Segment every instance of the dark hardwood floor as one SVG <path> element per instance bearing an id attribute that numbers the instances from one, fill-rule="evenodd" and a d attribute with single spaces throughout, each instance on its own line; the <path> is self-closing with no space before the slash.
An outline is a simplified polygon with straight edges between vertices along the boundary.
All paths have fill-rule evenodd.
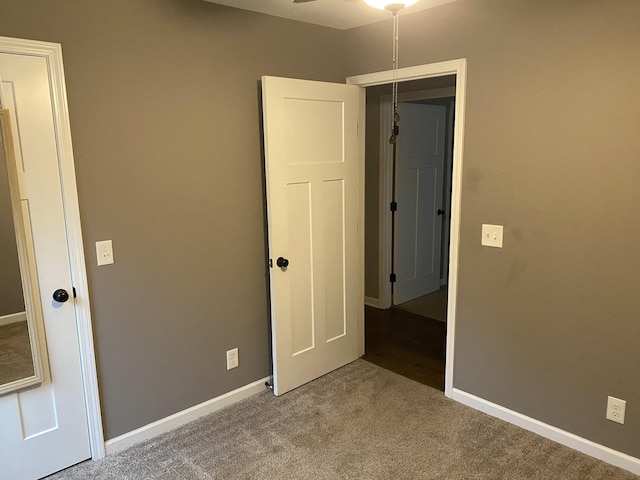
<path id="1" fill-rule="evenodd" d="M 392 308 L 383 310 L 365 306 L 365 352 L 364 359 L 399 374 L 440 390 L 444 391 L 444 381 L 446 342 L 446 324 L 442 322 Z"/>

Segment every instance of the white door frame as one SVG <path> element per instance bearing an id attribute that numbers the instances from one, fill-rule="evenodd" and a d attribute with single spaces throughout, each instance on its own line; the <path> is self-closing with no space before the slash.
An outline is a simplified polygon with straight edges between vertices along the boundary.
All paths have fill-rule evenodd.
<path id="1" fill-rule="evenodd" d="M 56 130 L 59 165 L 68 247 L 71 263 L 71 276 L 76 293 L 75 308 L 83 381 L 91 453 L 94 460 L 105 457 L 104 436 L 98 390 L 97 373 L 94 348 L 88 286 L 86 271 L 77 192 L 68 108 L 61 45 L 55 43 L 0 37 L 0 53 L 35 56 L 43 58 L 47 63 L 50 83 L 52 88 L 52 110 Z"/>
<path id="2" fill-rule="evenodd" d="M 456 314 L 458 274 L 458 260 L 461 211 L 461 194 L 463 163 L 464 115 L 466 99 L 466 58 L 424 65 L 402 68 L 398 70 L 396 79 L 400 82 L 450 75 L 456 75 L 456 81 L 455 98 L 456 96 L 452 180 L 449 262 L 446 356 L 445 379 L 445 396 L 452 398 L 453 388 L 455 324 Z M 395 73 L 391 70 L 379 72 L 348 77 L 346 83 L 364 87 L 393 83 Z"/>

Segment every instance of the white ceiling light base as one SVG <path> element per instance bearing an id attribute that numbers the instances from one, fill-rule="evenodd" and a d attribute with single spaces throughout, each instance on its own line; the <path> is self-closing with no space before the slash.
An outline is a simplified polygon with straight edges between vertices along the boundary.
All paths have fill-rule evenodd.
<path id="1" fill-rule="evenodd" d="M 411 6 L 417 3 L 420 0 L 403 0 L 399 1 L 389 0 L 365 0 L 365 3 L 375 8 L 382 10 L 387 10 L 393 12 L 395 15 L 400 9 Z"/>

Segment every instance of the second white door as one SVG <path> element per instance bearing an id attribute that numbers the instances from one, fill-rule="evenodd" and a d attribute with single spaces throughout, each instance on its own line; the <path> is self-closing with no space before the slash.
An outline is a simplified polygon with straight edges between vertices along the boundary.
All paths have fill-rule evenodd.
<path id="1" fill-rule="evenodd" d="M 396 276 L 396 282 L 394 286 L 393 303 L 397 305 L 440 289 L 442 232 L 444 214 L 443 189 L 445 158 L 446 107 L 413 103 L 401 103 L 399 107 L 400 119 L 400 134 L 398 138 L 396 164 L 396 195 L 397 209 L 395 216 L 394 272 Z"/>

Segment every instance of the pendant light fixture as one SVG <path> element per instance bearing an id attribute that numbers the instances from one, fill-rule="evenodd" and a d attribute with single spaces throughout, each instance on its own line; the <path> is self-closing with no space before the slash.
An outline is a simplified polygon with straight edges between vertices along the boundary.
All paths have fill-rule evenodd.
<path id="1" fill-rule="evenodd" d="M 383 10 L 397 11 L 403 8 L 411 6 L 417 3 L 420 0 L 405 0 L 401 1 L 385 0 L 364 0 L 367 4 L 375 8 Z"/>
<path id="2" fill-rule="evenodd" d="M 405 0 L 401 1 L 385 0 L 364 0 L 367 4 L 375 8 L 383 10 L 387 10 L 391 12 L 393 16 L 393 57 L 392 62 L 393 66 L 392 95 L 392 115 L 391 134 L 389 140 L 390 143 L 395 145 L 398 133 L 398 123 L 400 119 L 398 111 L 398 83 L 397 78 L 398 72 L 399 32 L 398 11 L 406 7 L 416 4 L 419 0 Z"/>

